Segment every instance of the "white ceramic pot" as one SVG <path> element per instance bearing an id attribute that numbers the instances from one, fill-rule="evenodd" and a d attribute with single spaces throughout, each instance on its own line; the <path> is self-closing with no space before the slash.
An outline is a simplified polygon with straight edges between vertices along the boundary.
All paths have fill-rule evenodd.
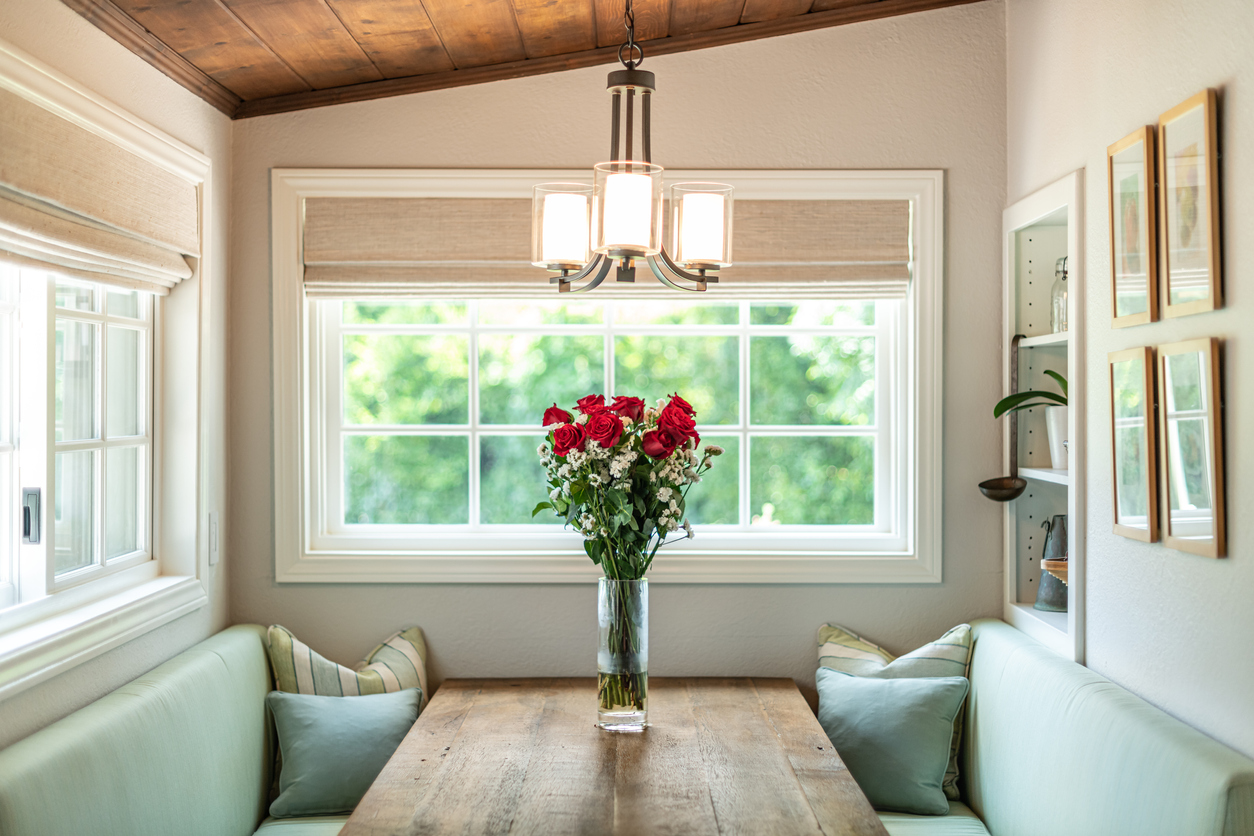
<path id="1" fill-rule="evenodd" d="M 1068 451 L 1066 445 L 1068 438 L 1068 420 L 1069 406 L 1045 406 L 1045 414 L 1046 428 L 1051 461 L 1051 466 L 1055 469 L 1068 469 Z"/>

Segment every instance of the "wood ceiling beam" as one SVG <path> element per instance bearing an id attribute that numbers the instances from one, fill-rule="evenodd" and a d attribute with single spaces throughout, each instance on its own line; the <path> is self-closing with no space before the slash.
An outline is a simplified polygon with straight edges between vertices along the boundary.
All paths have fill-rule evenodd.
<path id="1" fill-rule="evenodd" d="M 192 64 L 143 27 L 110 0 L 62 0 L 65 4 L 118 42 L 162 72 L 222 112 L 234 117 L 241 103 L 241 98 Z"/>
<path id="2" fill-rule="evenodd" d="M 246 118 L 511 79 L 614 63 L 617 59 L 618 45 L 572 53 L 381 80 L 244 101 L 188 62 L 124 13 L 110 0 L 63 0 L 67 5 L 154 66 L 233 118 Z M 809 13 L 642 41 L 648 56 L 672 54 L 966 4 L 982 0 L 815 0 Z M 759 3 L 741 2 L 740 6 L 748 17 L 755 17 Z M 840 7 L 818 10 L 827 3 L 838 3 Z M 597 33 L 602 40 L 605 36 L 598 24 Z"/>

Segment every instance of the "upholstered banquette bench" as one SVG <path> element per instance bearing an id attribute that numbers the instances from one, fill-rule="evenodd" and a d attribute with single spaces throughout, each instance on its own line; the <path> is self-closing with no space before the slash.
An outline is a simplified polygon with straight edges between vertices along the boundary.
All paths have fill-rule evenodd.
<path id="1" fill-rule="evenodd" d="M 1193 836 L 1254 836 L 1254 762 L 1197 732 L 1085 668 L 1062 659 L 1001 621 L 976 621 L 962 760 L 965 803 L 952 802 L 950 815 L 934 817 L 884 813 L 880 816 L 893 836 Z M 0 833 L 4 836 L 201 836 L 334 836 L 343 826 L 344 816 L 281 820 L 265 818 L 273 778 L 274 738 L 264 701 L 273 683 L 267 658 L 265 627 L 242 625 L 223 631 L 89 706 L 0 752 Z"/>
<path id="2" fill-rule="evenodd" d="M 881 813 L 881 819 L 892 836 L 1104 836 L 1254 836 L 1254 761 L 1203 735 L 1085 667 L 1066 660 L 1001 620 L 974 621 L 974 637 L 961 757 L 960 787 L 965 802 L 950 802 L 950 815 L 936 817 Z"/>
<path id="3" fill-rule="evenodd" d="M 273 684 L 267 653 L 265 627 L 241 624 L 219 633 L 92 704 L 0 752 L 0 833 L 4 836 L 242 836 L 336 836 L 347 816 L 265 819 L 275 760 L 274 732 L 264 701 Z"/>

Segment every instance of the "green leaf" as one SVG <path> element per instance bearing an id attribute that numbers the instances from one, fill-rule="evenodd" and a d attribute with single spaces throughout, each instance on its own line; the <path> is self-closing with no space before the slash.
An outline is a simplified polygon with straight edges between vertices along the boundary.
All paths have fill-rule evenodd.
<path id="1" fill-rule="evenodd" d="M 545 501 L 546 502 L 541 502 L 536 505 L 531 514 L 533 518 L 541 511 L 546 509 L 550 509 L 554 507 L 551 502 Z"/>
<path id="2" fill-rule="evenodd" d="M 1044 404 L 1030 404 L 1024 403 L 1034 398 L 1043 398 L 1054 401 L 1062 405 L 1067 405 L 1067 399 L 1057 394 L 1040 390 L 1031 390 L 1008 396 L 997 403 L 993 411 L 994 418 L 999 418 L 1006 413 Z"/>
<path id="3" fill-rule="evenodd" d="M 1068 397 L 1068 386 L 1066 378 L 1056 371 L 1050 370 L 1046 370 L 1044 373 L 1054 379 L 1059 385 L 1064 397 Z"/>

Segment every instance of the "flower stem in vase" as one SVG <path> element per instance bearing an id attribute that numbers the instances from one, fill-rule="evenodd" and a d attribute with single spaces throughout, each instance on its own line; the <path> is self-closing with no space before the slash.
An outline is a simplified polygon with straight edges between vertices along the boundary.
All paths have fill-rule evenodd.
<path id="1" fill-rule="evenodd" d="M 640 731 L 646 726 L 647 716 L 647 580 L 617 580 L 601 578 L 598 590 L 598 613 L 600 644 L 598 655 L 598 726 L 615 731 Z"/>

